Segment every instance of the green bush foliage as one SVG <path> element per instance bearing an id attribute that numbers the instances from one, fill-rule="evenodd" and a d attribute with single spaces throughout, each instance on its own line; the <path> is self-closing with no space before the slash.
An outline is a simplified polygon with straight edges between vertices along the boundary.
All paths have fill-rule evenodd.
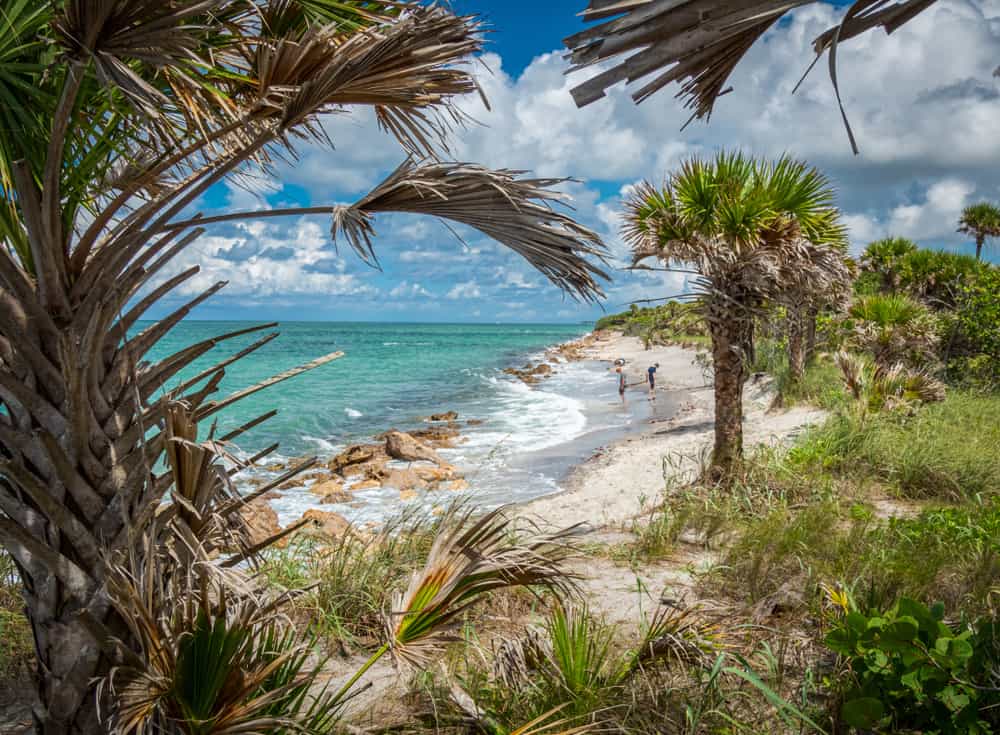
<path id="1" fill-rule="evenodd" d="M 915 731 L 945 733 L 990 733 L 1000 721 L 996 708 L 1000 703 L 1000 695 L 985 663 L 995 661 L 996 647 L 993 623 L 985 619 L 973 625 L 950 626 L 944 622 L 944 604 L 929 606 L 905 597 L 887 610 L 863 612 L 849 608 L 825 638 L 826 645 L 844 659 L 848 670 L 843 683 L 844 699 L 840 712 L 844 724 L 862 730 Z"/>
<path id="2" fill-rule="evenodd" d="M 949 361 L 949 370 L 955 378 L 991 388 L 1000 387 L 1000 268 L 989 267 L 981 270 L 975 279 L 963 287 L 954 321 L 954 352 L 960 352 Z"/>

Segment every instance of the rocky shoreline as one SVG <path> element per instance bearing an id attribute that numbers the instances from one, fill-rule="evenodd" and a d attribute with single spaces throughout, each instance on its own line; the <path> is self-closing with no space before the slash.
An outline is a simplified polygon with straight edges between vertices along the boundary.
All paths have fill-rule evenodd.
<path id="1" fill-rule="evenodd" d="M 356 494 L 365 490 L 388 489 L 398 491 L 400 502 L 412 500 L 425 493 L 466 491 L 470 487 L 462 469 L 446 461 L 437 450 L 456 448 L 468 440 L 463 430 L 485 423 L 479 418 L 461 418 L 454 410 L 429 415 L 416 422 L 417 427 L 404 431 L 392 427 L 369 441 L 350 445 L 333 457 L 319 463 L 244 506 L 242 513 L 251 533 L 251 543 L 256 543 L 281 531 L 278 514 L 269 502 L 292 492 L 307 492 L 314 497 L 317 505 L 360 507 L 366 502 Z M 610 337 L 599 332 L 548 348 L 542 361 L 519 368 L 508 368 L 503 371 L 529 385 L 535 385 L 558 371 L 560 365 L 589 358 L 587 351 Z M 308 521 L 297 533 L 325 537 L 338 537 L 351 528 L 351 523 L 339 512 L 314 507 L 306 510 L 295 524 Z M 305 458 L 294 458 L 287 461 L 265 464 L 249 483 L 251 488 L 264 486 L 275 475 L 284 472 L 300 463 Z M 448 503 L 443 497 L 441 507 Z"/>

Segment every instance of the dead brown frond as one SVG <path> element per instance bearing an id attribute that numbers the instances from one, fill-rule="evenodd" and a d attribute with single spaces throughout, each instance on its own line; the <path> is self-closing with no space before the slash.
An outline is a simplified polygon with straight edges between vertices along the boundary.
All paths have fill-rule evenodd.
<path id="1" fill-rule="evenodd" d="M 681 608 L 665 604 L 659 608 L 650 622 L 642 642 L 629 662 L 622 676 L 629 676 L 637 670 L 659 661 L 669 664 L 692 665 L 703 665 L 724 648 L 720 625 L 705 618 L 698 609 L 690 607 Z"/>
<path id="2" fill-rule="evenodd" d="M 608 88 L 622 81 L 632 83 L 651 75 L 656 75 L 631 95 L 637 104 L 672 82 L 683 82 L 678 95 L 697 118 L 709 118 L 718 98 L 728 92 L 725 82 L 755 42 L 787 13 L 816 0 L 759 0 L 735 4 L 728 0 L 633 0 L 624 3 L 613 0 L 592 0 L 583 15 L 585 20 L 605 22 L 564 39 L 574 71 L 624 55 L 628 56 L 571 90 L 578 106 L 584 106 L 604 97 Z M 819 36 L 813 43 L 817 57 L 830 50 L 830 73 L 839 100 L 839 89 L 836 74 L 837 44 L 880 26 L 889 34 L 933 4 L 936 0 L 856 0 L 846 11 L 840 24 Z M 851 145 L 858 151 L 851 134 Z"/>
<path id="3" fill-rule="evenodd" d="M 409 6 L 397 17 L 359 32 L 345 33 L 337 26 L 312 28 L 301 37 L 259 45 L 253 62 L 260 82 L 257 116 L 279 115 L 281 130 L 294 130 L 300 126 L 322 139 L 322 130 L 310 120 L 318 113 L 345 106 L 361 105 L 373 106 L 382 127 L 397 137 L 407 150 L 422 155 L 433 154 L 439 147 L 447 147 L 445 139 L 452 122 L 461 122 L 461 114 L 451 104 L 452 98 L 479 90 L 476 81 L 462 66 L 481 49 L 480 25 L 472 16 L 457 16 L 440 6 Z"/>
<path id="4" fill-rule="evenodd" d="M 375 258 L 371 240 L 374 235 L 373 215 L 380 212 L 406 212 L 424 214 L 470 226 L 514 250 L 566 292 L 584 300 L 594 300 L 603 294 L 599 281 L 608 275 L 581 255 L 603 257 L 606 251 L 597 234 L 552 207 L 561 197 L 549 188 L 565 180 L 517 178 L 523 171 L 491 170 L 475 164 L 428 161 L 418 162 L 410 158 L 368 195 L 351 206 L 334 208 L 332 230 L 335 239 L 340 232 L 361 256 L 371 260 Z"/>

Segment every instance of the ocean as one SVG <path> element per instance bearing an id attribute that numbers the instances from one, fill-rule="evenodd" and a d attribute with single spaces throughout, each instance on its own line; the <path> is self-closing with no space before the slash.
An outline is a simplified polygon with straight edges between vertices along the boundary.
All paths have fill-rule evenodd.
<path id="1" fill-rule="evenodd" d="M 590 361 L 563 364 L 553 376 L 532 387 L 502 372 L 504 368 L 539 360 L 547 347 L 577 338 L 590 331 L 587 325 L 530 325 L 284 322 L 274 329 L 281 335 L 258 351 L 228 367 L 219 392 L 220 397 L 338 349 L 344 357 L 254 395 L 218 414 L 220 434 L 274 408 L 278 415 L 237 439 L 236 454 L 247 456 L 277 441 L 281 445 L 270 461 L 313 455 L 328 459 L 350 444 L 368 441 L 390 428 L 419 428 L 428 414 L 455 410 L 461 422 L 472 418 L 483 423 L 462 429 L 467 441 L 439 454 L 462 469 L 471 487 L 466 493 L 473 504 L 486 508 L 555 493 L 570 467 L 605 442 L 621 435 L 643 418 L 644 400 L 622 407 L 607 364 Z M 397 490 L 382 488 L 358 492 L 356 504 L 317 506 L 315 497 L 305 489 L 286 491 L 271 503 L 283 524 L 294 521 L 310 506 L 334 510 L 356 522 L 376 522 L 399 510 L 403 503 Z M 199 340 L 250 326 L 244 322 L 184 321 L 171 331 L 156 347 L 151 357 L 161 358 Z M 174 383 L 252 344 L 267 331 L 235 338 L 213 349 L 177 378 Z M 439 491 L 411 501 L 432 507 L 448 500 Z"/>

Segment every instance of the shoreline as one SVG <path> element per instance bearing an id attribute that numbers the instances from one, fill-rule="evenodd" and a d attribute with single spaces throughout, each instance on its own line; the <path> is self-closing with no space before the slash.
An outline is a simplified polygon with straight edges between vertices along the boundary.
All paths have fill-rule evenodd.
<path id="1" fill-rule="evenodd" d="M 547 526 L 558 527 L 583 524 L 591 531 L 620 527 L 658 505 L 672 484 L 692 481 L 711 449 L 714 432 L 714 407 L 711 381 L 696 361 L 694 350 L 673 345 L 644 348 L 639 339 L 614 332 L 588 349 L 587 358 L 604 361 L 625 358 L 629 383 L 644 378 L 646 365 L 659 361 L 657 397 L 673 396 L 677 409 L 672 416 L 649 419 L 639 430 L 608 444 L 574 466 L 562 483 L 562 491 L 518 504 L 518 513 L 542 519 Z M 765 444 L 784 444 L 809 425 L 819 423 L 826 415 L 821 409 L 799 406 L 779 411 L 770 411 L 773 397 L 769 379 L 748 381 L 744 398 L 744 438 L 746 449 Z"/>

